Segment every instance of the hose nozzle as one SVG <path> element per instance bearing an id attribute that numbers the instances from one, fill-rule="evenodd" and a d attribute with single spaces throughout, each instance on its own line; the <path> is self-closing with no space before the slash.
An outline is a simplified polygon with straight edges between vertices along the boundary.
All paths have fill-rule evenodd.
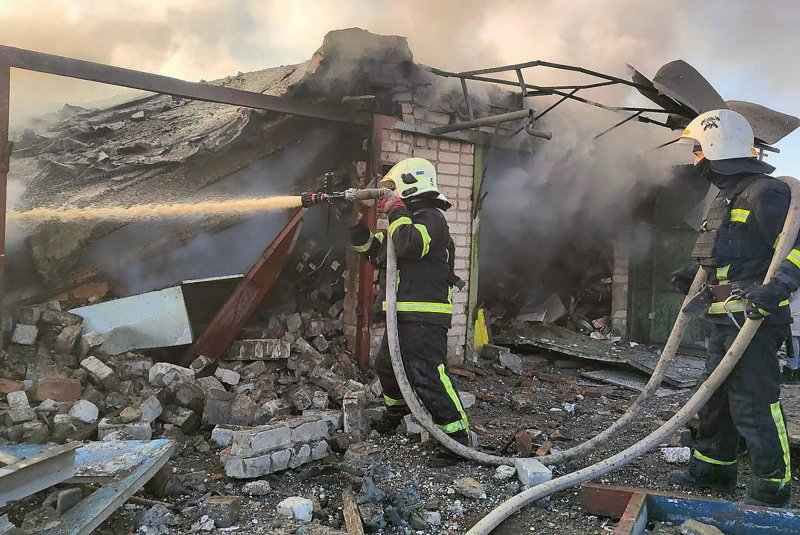
<path id="1" fill-rule="evenodd" d="M 380 188 L 359 189 L 352 188 L 339 192 L 327 193 L 319 192 L 315 193 L 307 192 L 301 194 L 301 205 L 306 208 L 326 202 L 330 203 L 335 200 L 340 199 L 350 202 L 363 201 L 375 199 L 379 199 L 391 193 L 390 189 Z"/>

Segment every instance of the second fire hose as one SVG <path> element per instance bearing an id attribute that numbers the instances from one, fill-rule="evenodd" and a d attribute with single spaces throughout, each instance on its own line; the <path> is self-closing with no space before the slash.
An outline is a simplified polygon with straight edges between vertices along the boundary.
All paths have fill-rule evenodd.
<path id="1" fill-rule="evenodd" d="M 481 520 L 469 531 L 467 535 L 486 535 L 511 515 L 527 505 L 554 493 L 593 479 L 623 466 L 651 450 L 689 421 L 723 383 L 739 361 L 763 320 L 747 319 L 735 340 L 721 362 L 685 405 L 669 421 L 640 441 L 626 449 L 598 463 L 531 488 L 504 502 Z M 454 441 L 435 425 L 427 411 L 417 398 L 405 374 L 397 331 L 396 277 L 397 273 L 396 257 L 392 241 L 390 238 L 387 242 L 387 275 L 386 279 L 387 331 L 391 359 L 398 385 L 414 417 L 444 446 L 460 456 L 484 464 L 513 464 L 513 459 L 483 453 Z M 631 417 L 623 418 L 603 433 L 608 437 L 640 414 L 645 403 L 656 389 L 674 356 L 689 320 L 688 316 L 681 311 L 655 371 L 642 395 L 631 408 Z M 800 183 L 792 177 L 779 177 L 791 189 L 791 204 L 764 282 L 769 281 L 794 244 L 800 227 Z M 707 272 L 702 268 L 695 277 L 687 299 L 699 291 Z M 587 451 L 595 448 L 600 441 L 592 440 L 574 450 L 585 447 Z M 554 458 L 546 458 L 542 461 L 554 462 Z"/>

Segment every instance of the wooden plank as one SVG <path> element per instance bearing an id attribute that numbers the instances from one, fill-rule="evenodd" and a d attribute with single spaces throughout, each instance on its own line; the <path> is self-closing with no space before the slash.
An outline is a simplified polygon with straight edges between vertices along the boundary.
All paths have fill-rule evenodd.
<path id="1" fill-rule="evenodd" d="M 4 505 L 10 501 L 18 500 L 67 480 L 72 477 L 74 473 L 75 451 L 81 443 L 72 442 L 67 444 L 59 446 L 22 445 L 22 447 L 6 446 L 0 447 L 4 454 L 21 459 L 19 461 L 0 469 L 0 506 Z"/>
<path id="2" fill-rule="evenodd" d="M 342 492 L 343 506 L 343 514 L 348 535 L 364 535 L 364 531 L 361 516 L 353 493 L 351 489 L 346 489 Z"/>
<path id="3" fill-rule="evenodd" d="M 642 492 L 637 492 L 632 494 L 627 506 L 619 522 L 615 528 L 613 534 L 616 535 L 642 535 L 646 530 L 648 521 L 647 500 L 647 494 Z"/>
<path id="4" fill-rule="evenodd" d="M 622 370 L 617 370 L 605 369 L 586 372 L 581 372 L 581 376 L 597 381 L 621 387 L 637 392 L 642 392 L 647 382 L 647 381 L 641 374 L 634 372 Z M 657 390 L 655 395 L 658 397 L 668 396 L 676 394 L 678 390 L 662 386 Z"/>
<path id="5" fill-rule="evenodd" d="M 42 535 L 88 535 L 95 529 L 119 507 L 139 490 L 165 465 L 177 447 L 173 441 L 164 438 L 150 441 L 121 441 L 117 444 L 131 443 L 128 455 L 134 455 L 140 462 L 127 476 L 117 478 L 103 486 L 59 518 L 59 524 L 47 530 L 38 532 Z"/>

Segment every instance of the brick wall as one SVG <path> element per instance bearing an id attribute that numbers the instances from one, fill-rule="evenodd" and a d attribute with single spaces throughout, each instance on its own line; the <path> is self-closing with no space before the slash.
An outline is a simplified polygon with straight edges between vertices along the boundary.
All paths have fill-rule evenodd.
<path id="1" fill-rule="evenodd" d="M 472 206 L 472 187 L 474 172 L 474 146 L 470 143 L 446 140 L 434 137 L 393 130 L 384 130 L 382 137 L 381 164 L 391 165 L 407 157 L 419 157 L 427 159 L 436 166 L 440 191 L 447 196 L 454 207 L 444 213 L 456 246 L 455 259 L 455 273 L 469 285 L 469 264 L 471 244 Z M 453 325 L 448 335 L 448 359 L 451 364 L 459 364 L 463 362 L 466 339 L 468 286 L 460 291 L 454 288 L 453 301 Z M 429 121 L 438 118 L 424 116 Z M 447 115 L 442 119 L 447 123 Z M 424 111 L 429 114 L 435 112 Z"/>

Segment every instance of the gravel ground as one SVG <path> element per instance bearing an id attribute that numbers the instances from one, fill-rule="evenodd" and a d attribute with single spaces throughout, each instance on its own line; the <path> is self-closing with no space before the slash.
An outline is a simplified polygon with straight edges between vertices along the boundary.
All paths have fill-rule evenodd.
<path id="1" fill-rule="evenodd" d="M 474 393 L 479 401 L 467 411 L 484 449 L 496 453 L 517 454 L 514 434 L 522 428 L 542 431 L 534 441 L 534 449 L 547 440 L 555 448 L 566 449 L 589 438 L 615 421 L 637 395 L 633 391 L 591 384 L 580 377 L 579 362 L 525 356 L 523 376 L 499 375 L 486 360 L 481 362 L 487 372 L 470 380 L 459 378 L 458 390 Z M 342 518 L 342 491 L 349 488 L 359 495 L 363 479 L 329 464 L 343 461 L 339 453 L 324 461 L 267 477 L 272 490 L 265 496 L 246 496 L 243 491 L 243 482 L 226 478 L 207 435 L 185 438 L 180 453 L 171 461 L 174 471 L 189 489 L 191 494 L 164 498 L 174 506 L 174 523 L 162 533 L 192 533 L 192 525 L 203 516 L 202 503 L 207 495 L 241 495 L 241 516 L 235 528 L 215 529 L 213 533 L 262 534 L 327 534 L 346 533 Z M 430 457 L 436 450 L 432 443 L 415 441 L 403 435 L 373 436 L 367 440 L 382 450 L 381 460 L 367 474 L 387 496 L 382 505 L 413 502 L 417 511 L 435 511 L 441 515 L 442 525 L 419 529 L 390 526 L 372 532 L 388 534 L 429 533 L 461 534 L 510 495 L 520 491 L 516 478 L 500 481 L 494 479 L 495 469 L 464 461 L 444 468 L 433 468 Z M 556 493 L 545 507 L 532 506 L 520 511 L 494 532 L 500 534 L 536 533 L 541 534 L 597 534 L 611 532 L 615 521 L 582 513 L 578 488 Z M 630 445 L 658 427 L 689 398 L 689 390 L 658 398 L 638 424 L 600 450 L 573 464 L 555 467 L 556 476 L 593 463 Z M 666 474 L 682 465 L 668 465 L 657 450 L 598 480 L 602 483 L 689 492 L 666 484 Z M 137 532 L 141 516 L 150 506 L 128 502 L 95 531 L 99 534 L 118 535 Z M 309 523 L 296 523 L 277 516 L 276 504 L 288 496 L 304 496 L 315 501 L 315 519 Z M 9 509 L 11 520 L 19 522 L 28 514 L 28 524 L 45 525 L 47 508 L 39 506 L 47 493 L 42 493 Z M 463 497 L 454 489 L 454 480 L 469 476 L 485 487 L 486 499 Z M 749 472 L 745 455 L 736 495 L 716 495 L 733 500 L 742 496 Z M 673 526 L 659 526 L 658 533 L 678 533 Z M 523 409 L 515 397 L 522 393 L 528 394 Z M 565 404 L 575 404 L 572 412 L 565 411 Z M 796 493 L 792 506 L 800 507 Z"/>

